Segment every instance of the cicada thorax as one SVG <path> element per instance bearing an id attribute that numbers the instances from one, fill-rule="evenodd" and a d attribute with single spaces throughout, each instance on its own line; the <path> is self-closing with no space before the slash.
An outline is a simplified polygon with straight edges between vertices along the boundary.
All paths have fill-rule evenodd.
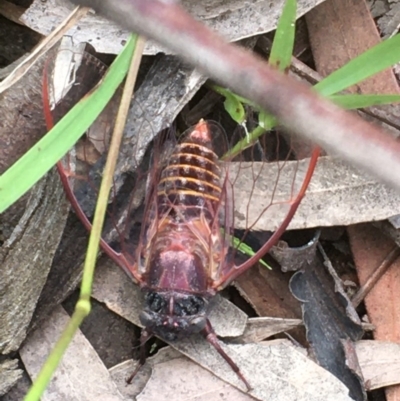
<path id="1" fill-rule="evenodd" d="M 145 309 L 142 315 L 142 322 L 153 332 L 170 339 L 195 331 L 199 331 L 205 327 L 209 299 L 216 294 L 211 285 L 214 276 L 225 259 L 227 248 L 221 229 L 221 218 L 226 200 L 224 195 L 223 174 L 217 153 L 213 149 L 213 131 L 208 122 L 201 120 L 173 150 L 166 165 L 160 173 L 150 215 L 154 220 L 148 227 L 146 235 L 147 245 L 143 256 L 144 288 L 147 294 Z"/>

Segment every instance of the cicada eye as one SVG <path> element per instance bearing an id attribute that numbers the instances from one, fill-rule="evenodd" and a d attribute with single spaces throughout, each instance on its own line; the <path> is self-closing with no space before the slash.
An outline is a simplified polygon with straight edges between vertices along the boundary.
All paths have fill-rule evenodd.
<path id="1" fill-rule="evenodd" d="M 166 302 L 164 298 L 157 293 L 155 292 L 148 292 L 150 293 L 146 294 L 145 301 L 151 311 L 158 313 L 162 311 L 166 304 Z"/>
<path id="2" fill-rule="evenodd" d="M 196 296 L 190 296 L 181 300 L 174 302 L 174 314 L 177 316 L 191 316 L 196 315 L 204 311 L 205 302 L 203 298 Z"/>

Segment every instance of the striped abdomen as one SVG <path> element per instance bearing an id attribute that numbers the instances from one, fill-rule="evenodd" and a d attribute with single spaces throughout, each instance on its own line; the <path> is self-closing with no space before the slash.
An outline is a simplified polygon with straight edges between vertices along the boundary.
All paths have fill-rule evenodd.
<path id="1" fill-rule="evenodd" d="M 205 215 L 208 221 L 213 220 L 220 205 L 221 193 L 221 173 L 218 164 L 218 157 L 212 149 L 210 131 L 206 122 L 201 120 L 189 134 L 182 143 L 176 146 L 167 165 L 163 171 L 158 186 L 157 195 L 158 213 L 159 217 L 168 215 L 174 218 L 176 224 L 185 220 L 199 217 L 202 211 Z"/>

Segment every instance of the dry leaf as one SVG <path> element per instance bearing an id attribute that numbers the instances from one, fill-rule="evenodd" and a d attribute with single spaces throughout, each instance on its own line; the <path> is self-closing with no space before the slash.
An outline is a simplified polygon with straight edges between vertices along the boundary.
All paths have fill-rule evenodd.
<path id="1" fill-rule="evenodd" d="M 0 322 L 0 353 L 7 354 L 17 350 L 24 339 L 35 309 L 36 304 L 47 278 L 55 252 L 61 238 L 69 208 L 57 172 L 53 170 L 35 186 L 31 192 L 23 215 L 11 235 L 2 245 L 0 249 L 0 258 L 2 265 L 0 272 Z"/>
<path id="2" fill-rule="evenodd" d="M 400 344 L 396 343 L 373 340 L 364 340 L 356 343 L 356 349 L 358 358 L 366 384 L 369 390 L 400 384 Z"/>
<path id="3" fill-rule="evenodd" d="M 274 30 L 283 7 L 284 1 L 280 0 L 274 2 L 259 0 L 243 1 L 245 0 L 213 1 L 209 0 L 199 2 L 188 0 L 182 0 L 182 6 L 190 12 L 195 18 L 199 19 L 231 41 L 235 41 Z M 123 30 L 117 25 L 99 16 L 90 15 L 68 33 L 78 42 L 87 42 L 94 46 L 98 52 L 116 54 L 120 52 L 130 33 Z M 30 28 L 45 35 L 49 34 L 53 28 L 59 24 L 74 7 L 71 3 L 61 0 L 49 0 L 44 3 L 40 0 L 35 0 L 21 19 Z M 324 0 L 299 0 L 298 5 L 298 17 L 303 15 Z M 152 43 L 148 43 L 145 50 L 145 54 L 154 54 L 165 50 Z"/>
<path id="4" fill-rule="evenodd" d="M 16 359 L 6 359 L 0 363 L 0 396 L 6 394 L 15 384 L 22 376 L 23 372 L 22 370 L 18 368 L 19 361 Z"/>
<path id="5" fill-rule="evenodd" d="M 287 319 L 267 317 L 257 317 L 255 318 L 249 318 L 244 333 L 240 336 L 236 337 L 234 340 L 235 343 L 254 343 L 259 342 L 272 336 L 279 333 L 285 332 L 302 325 L 302 320 L 298 319 Z"/>
<path id="6" fill-rule="evenodd" d="M 108 371 L 90 344 L 78 329 L 48 387 L 41 399 L 43 401 L 91 401 L 95 400 L 110 401 L 123 401 L 124 397 L 119 392 Z M 30 376 L 36 377 L 47 356 L 54 346 L 68 322 L 69 317 L 62 307 L 58 307 L 45 323 L 31 335 L 20 351 L 21 358 Z"/>
<path id="7" fill-rule="evenodd" d="M 398 214 L 398 206 L 400 202 L 400 195 L 393 189 L 381 183 L 341 161 L 330 157 L 321 157 L 318 163 L 307 192 L 290 224 L 288 229 L 297 229 L 324 226 L 349 225 L 367 221 L 374 221 L 381 220 Z M 275 182 L 270 182 L 269 177 L 276 177 L 278 167 L 282 168 L 280 172 L 279 185 L 274 195 L 274 202 L 288 199 L 292 189 L 293 177 L 296 172 L 295 190 L 300 187 L 302 180 L 302 175 L 308 167 L 308 159 L 300 162 L 287 162 L 283 168 L 272 162 L 267 166 L 261 162 L 258 167 L 261 171 L 255 186 L 249 176 L 257 175 L 257 165 L 252 169 L 245 166 L 241 162 L 241 172 L 238 179 L 235 183 L 235 199 L 240 199 L 241 203 L 235 201 L 235 227 L 244 229 L 246 224 L 246 219 L 239 216 L 247 216 L 247 206 L 251 200 L 251 206 L 248 220 L 253 222 L 268 205 L 275 187 Z M 281 223 L 288 209 L 287 204 L 273 204 L 256 223 L 254 230 L 275 230 Z M 232 165 L 230 172 L 231 176 L 235 177 L 238 166 Z"/>
<path id="8" fill-rule="evenodd" d="M 205 401 L 218 399 L 223 400 L 248 401 L 254 400 L 251 396 L 240 391 L 219 379 L 216 376 L 190 361 L 188 358 L 181 357 L 168 362 L 160 363 L 154 366 L 151 377 L 145 388 L 137 398 L 138 401 L 152 401 L 156 399 L 159 401 L 178 400 Z M 160 392 L 160 383 L 163 383 L 162 392 Z"/>
<path id="9" fill-rule="evenodd" d="M 254 389 L 249 394 L 257 400 L 281 401 L 286 400 L 306 401 L 351 400 L 347 393 L 347 388 L 335 377 L 317 365 L 305 356 L 286 340 L 279 340 L 259 344 L 237 345 L 224 345 L 224 349 L 231 355 L 238 364 L 245 377 L 249 380 Z M 171 361 L 161 355 L 161 367 L 157 366 L 158 354 L 148 362 L 155 370 L 151 375 L 147 373 L 146 377 L 150 378 L 146 385 L 142 382 L 143 378 L 139 378 L 139 387 L 144 388 L 140 396 L 144 399 L 156 389 L 160 390 L 160 380 L 165 391 L 172 391 L 174 387 L 177 394 L 173 399 L 178 400 L 196 399 L 209 390 L 210 380 L 215 389 L 221 386 L 221 391 L 232 394 L 230 390 L 204 373 L 200 373 L 199 367 L 192 363 L 185 364 L 185 375 L 176 375 L 175 368 L 180 369 L 180 361 L 176 362 L 176 354 Z M 225 382 L 229 382 L 238 388 L 243 389 L 243 385 L 222 358 L 218 355 L 214 357 L 205 354 L 200 364 Z M 133 365 L 128 362 L 111 369 L 113 377 L 121 384 L 121 377 L 125 377 L 132 371 Z M 180 387 L 184 385 L 190 393 L 180 393 Z M 197 352 L 202 352 L 202 346 L 196 347 Z M 163 375 L 163 371 L 170 373 L 166 376 Z M 154 374 L 159 374 L 157 382 Z M 193 355 L 193 351 L 184 349 Z M 131 386 L 135 386 L 136 377 Z M 132 395 L 131 389 L 125 389 Z M 178 385 L 181 381 L 187 384 Z M 242 393 L 247 396 L 246 390 Z M 223 399 L 229 399 L 224 395 Z"/>

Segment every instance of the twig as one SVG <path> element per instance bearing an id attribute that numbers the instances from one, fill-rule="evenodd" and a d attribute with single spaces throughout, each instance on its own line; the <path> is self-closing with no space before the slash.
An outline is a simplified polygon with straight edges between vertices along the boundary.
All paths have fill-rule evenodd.
<path id="1" fill-rule="evenodd" d="M 125 27 L 157 41 L 182 57 L 221 84 L 230 88 L 240 95 L 244 96 L 258 104 L 267 111 L 273 114 L 291 131 L 308 138 L 329 152 L 340 156 L 400 190 L 400 175 L 393 172 L 400 171 L 400 143 L 376 127 L 324 100 L 302 84 L 279 73 L 268 66 L 266 62 L 249 52 L 236 46 L 228 44 L 220 37 L 204 25 L 194 19 L 173 1 L 169 0 L 81 0 L 72 0 L 76 3 L 89 6 Z"/>
<path id="2" fill-rule="evenodd" d="M 379 280 L 385 273 L 400 255 L 400 248 L 396 245 L 389 253 L 385 258 L 378 268 L 374 271 L 355 295 L 352 299 L 352 303 L 355 308 L 359 305 L 372 289 Z"/>

